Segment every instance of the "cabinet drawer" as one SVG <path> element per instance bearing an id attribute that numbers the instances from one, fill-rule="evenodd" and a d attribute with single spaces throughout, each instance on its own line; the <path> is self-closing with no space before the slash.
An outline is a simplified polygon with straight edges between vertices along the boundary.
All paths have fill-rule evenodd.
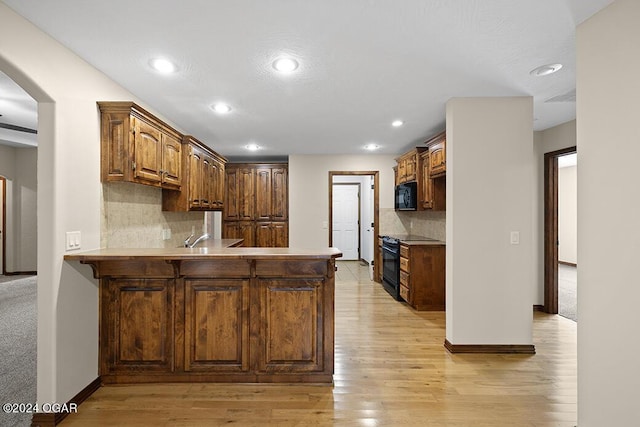
<path id="1" fill-rule="evenodd" d="M 410 293 L 409 288 L 406 287 L 401 285 L 399 290 L 400 296 L 404 301 L 409 302 L 410 300 Z"/>
<path id="2" fill-rule="evenodd" d="M 400 260 L 400 266 L 401 270 L 403 270 L 407 272 L 410 272 L 409 267 L 409 261 L 407 258 L 403 257 L 401 257 Z"/>
<path id="3" fill-rule="evenodd" d="M 409 285 L 409 274 L 403 271 L 400 271 L 400 284 L 408 287 Z"/>
<path id="4" fill-rule="evenodd" d="M 409 249 L 407 246 L 401 245 L 400 248 L 400 253 L 401 257 L 409 258 Z"/>

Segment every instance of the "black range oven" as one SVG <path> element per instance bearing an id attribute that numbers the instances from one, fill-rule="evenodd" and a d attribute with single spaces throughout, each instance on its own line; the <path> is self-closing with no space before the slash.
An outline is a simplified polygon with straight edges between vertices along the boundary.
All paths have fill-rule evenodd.
<path id="1" fill-rule="evenodd" d="M 385 236 L 382 240 L 383 281 L 382 282 L 384 289 L 396 300 L 400 300 L 400 243 L 398 239 L 391 237 Z"/>

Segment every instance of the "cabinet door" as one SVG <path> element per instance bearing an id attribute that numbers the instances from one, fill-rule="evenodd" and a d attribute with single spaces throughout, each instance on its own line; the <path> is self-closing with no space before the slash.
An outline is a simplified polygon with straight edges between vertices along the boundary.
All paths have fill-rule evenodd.
<path id="1" fill-rule="evenodd" d="M 240 215 L 238 206 L 239 202 L 239 190 L 238 186 L 239 176 L 239 170 L 236 168 L 228 168 L 225 172 L 225 182 L 224 203 L 223 218 L 226 220 L 238 220 Z"/>
<path id="2" fill-rule="evenodd" d="M 254 172 L 252 168 L 242 168 L 238 170 L 238 190 L 237 195 L 238 217 L 239 220 L 252 220 L 253 218 L 255 199 L 255 193 Z"/>
<path id="3" fill-rule="evenodd" d="M 181 167 L 182 159 L 181 155 L 182 149 L 182 145 L 181 141 L 172 135 L 164 134 L 162 136 L 162 168 L 161 172 L 163 188 L 166 188 L 180 190 L 182 179 L 182 172 Z"/>
<path id="4" fill-rule="evenodd" d="M 132 118 L 133 123 L 135 160 L 134 167 L 134 178 L 140 181 L 154 183 L 161 183 L 162 153 L 162 136 L 160 130 L 136 118 Z"/>
<path id="5" fill-rule="evenodd" d="M 245 372 L 249 370 L 249 279 L 208 279 L 206 280 L 185 280 L 185 329 L 184 333 L 185 353 L 184 357 L 185 365 L 184 370 L 188 372 Z"/>
<path id="6" fill-rule="evenodd" d="M 255 236 L 256 232 L 256 228 L 254 223 L 249 221 L 241 221 L 237 223 L 237 233 L 235 238 L 239 238 L 244 239 L 242 247 L 252 247 L 256 246 L 255 242 L 256 240 Z"/>
<path id="7" fill-rule="evenodd" d="M 260 307 L 259 316 L 252 324 L 252 328 L 258 328 L 259 349 L 257 349 L 258 371 L 270 373 L 287 372 L 303 372 L 322 371 L 324 367 L 323 352 L 325 331 L 322 320 L 324 311 L 322 293 L 323 279 L 280 279 L 259 279 L 258 283 Z"/>
<path id="8" fill-rule="evenodd" d="M 405 181 L 415 181 L 417 177 L 417 162 L 416 155 L 412 154 L 406 158 L 405 163 Z"/>
<path id="9" fill-rule="evenodd" d="M 213 178 L 213 189 L 212 193 L 213 205 L 214 207 L 219 209 L 223 208 L 224 200 L 224 179 L 225 177 L 224 164 L 214 158 L 213 163 L 215 172 Z"/>
<path id="10" fill-rule="evenodd" d="M 421 193 L 420 198 L 422 205 L 422 209 L 432 209 L 433 205 L 433 199 L 432 180 L 430 176 L 430 171 L 429 166 L 430 160 L 430 156 L 428 152 L 422 154 L 422 160 L 421 164 L 422 169 L 421 178 Z"/>
<path id="11" fill-rule="evenodd" d="M 397 171 L 397 181 L 398 183 L 402 183 L 406 182 L 406 160 L 401 158 L 398 162 Z"/>
<path id="12" fill-rule="evenodd" d="M 272 228 L 270 222 L 257 222 L 255 230 L 255 247 L 273 247 Z"/>
<path id="13" fill-rule="evenodd" d="M 272 191 L 271 214 L 271 219 L 280 221 L 287 220 L 288 216 L 288 174 L 286 168 L 273 168 L 271 176 Z"/>
<path id="14" fill-rule="evenodd" d="M 271 225 L 271 247 L 288 247 L 288 222 L 273 222 Z"/>
<path id="15" fill-rule="evenodd" d="M 202 153 L 198 150 L 190 146 L 189 165 L 189 199 L 188 203 L 190 208 L 197 208 L 201 207 L 202 177 Z"/>
<path id="16" fill-rule="evenodd" d="M 255 174 L 256 172 L 255 203 L 255 219 L 260 220 L 269 220 L 272 216 L 272 176 L 270 168 L 257 168 Z"/>
<path id="17" fill-rule="evenodd" d="M 170 372 L 174 371 L 173 360 L 173 351 L 174 333 L 173 328 L 174 306 L 174 279 L 111 279 L 108 285 L 111 292 L 111 301 L 105 302 L 108 306 L 102 315 L 110 317 L 106 324 L 111 326 L 107 332 L 108 340 L 107 351 L 111 351 L 101 365 L 108 368 L 104 374 L 122 372 Z"/>
<path id="18" fill-rule="evenodd" d="M 446 173 L 446 153 L 445 146 L 446 142 L 444 138 L 442 140 L 434 144 L 429 147 L 430 155 L 430 175 L 432 178 L 436 177 L 441 176 Z"/>
<path id="19" fill-rule="evenodd" d="M 238 239 L 243 239 L 242 247 L 255 247 L 255 226 L 253 222 L 247 221 L 225 221 L 223 225 L 223 238 Z"/>
<path id="20" fill-rule="evenodd" d="M 201 187 L 202 191 L 201 196 L 201 206 L 204 208 L 209 208 L 211 205 L 211 188 L 212 164 L 212 160 L 209 156 L 203 155 L 202 168 L 202 183 Z"/>

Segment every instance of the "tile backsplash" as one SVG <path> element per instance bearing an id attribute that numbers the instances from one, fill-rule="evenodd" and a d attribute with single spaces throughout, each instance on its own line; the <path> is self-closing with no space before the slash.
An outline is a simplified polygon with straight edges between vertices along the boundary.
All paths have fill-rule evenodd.
<path id="1" fill-rule="evenodd" d="M 442 211 L 396 211 L 393 209 L 380 209 L 380 234 L 408 234 L 419 235 L 432 238 L 443 241 L 446 241 L 446 212 Z"/>
<path id="2" fill-rule="evenodd" d="M 174 247 L 180 246 L 191 233 L 192 226 L 198 234 L 203 230 L 204 212 L 162 212 L 162 190 L 151 186 L 122 182 L 102 183 L 103 202 L 102 207 L 101 236 L 101 248 L 151 248 Z M 163 240 L 163 229 L 171 229 L 171 239 Z"/>

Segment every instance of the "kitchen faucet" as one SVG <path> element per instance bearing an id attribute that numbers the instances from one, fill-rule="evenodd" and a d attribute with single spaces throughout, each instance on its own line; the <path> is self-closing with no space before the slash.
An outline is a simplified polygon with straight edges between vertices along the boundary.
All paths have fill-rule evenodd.
<path id="1" fill-rule="evenodd" d="M 205 233 L 201 235 L 192 243 L 190 243 L 191 238 L 195 235 L 191 234 L 184 242 L 185 247 L 189 248 L 193 248 L 200 242 L 209 239 L 211 236 L 207 233 Z"/>

